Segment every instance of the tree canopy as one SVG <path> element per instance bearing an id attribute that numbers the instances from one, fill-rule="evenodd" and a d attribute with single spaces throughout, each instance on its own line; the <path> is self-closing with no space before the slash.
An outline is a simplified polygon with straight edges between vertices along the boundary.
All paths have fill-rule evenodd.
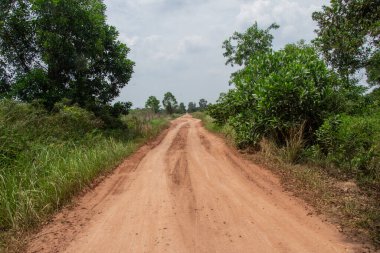
<path id="1" fill-rule="evenodd" d="M 154 96 L 150 96 L 146 102 L 145 105 L 146 108 L 151 109 L 154 113 L 158 113 L 160 108 L 160 101 Z"/>
<path id="2" fill-rule="evenodd" d="M 208 104 L 207 100 L 203 99 L 200 99 L 199 102 L 199 110 L 203 111 L 207 109 Z"/>
<path id="3" fill-rule="evenodd" d="M 0 60 L 6 65 L 0 69 L 0 77 L 2 81 L 1 96 L 10 96 L 28 102 L 35 100 L 41 101 L 46 107 L 51 109 L 55 103 L 65 98 L 76 104 L 89 109 L 93 109 L 109 103 L 119 95 L 119 91 L 128 83 L 133 72 L 134 63 L 128 59 L 129 48 L 118 40 L 118 33 L 115 28 L 106 24 L 105 5 L 101 0 L 41 0 L 29 1 L 19 0 L 13 1 L 9 0 L 1 3 L 0 44 Z M 4 72 L 8 75 L 4 79 Z"/>
<path id="4" fill-rule="evenodd" d="M 165 93 L 162 103 L 165 109 L 168 114 L 173 114 L 177 106 L 177 101 L 175 97 L 171 92 L 166 92 L 168 93 Z"/>
<path id="5" fill-rule="evenodd" d="M 189 102 L 187 112 L 191 113 L 196 111 L 197 109 L 196 103 L 192 102 Z"/>
<path id="6" fill-rule="evenodd" d="M 180 112 L 178 113 L 183 113 L 181 114 L 186 113 L 186 108 L 183 102 L 182 101 L 179 105 L 178 111 Z"/>
<path id="7" fill-rule="evenodd" d="M 246 65 L 253 56 L 261 53 L 265 53 L 271 50 L 273 38 L 273 35 L 269 32 L 280 27 L 274 23 L 264 30 L 259 28 L 256 21 L 252 26 L 247 29 L 244 33 L 235 32 L 232 36 L 223 42 L 223 48 L 225 51 L 223 55 L 227 58 L 226 65 L 230 65 L 232 66 L 237 65 L 241 66 Z"/>
<path id="8" fill-rule="evenodd" d="M 322 11 L 312 13 L 313 20 L 317 22 L 318 28 L 316 31 L 317 37 L 314 42 L 328 63 L 344 77 L 347 79 L 361 69 L 366 68 L 369 79 L 369 82 L 374 85 L 380 84 L 379 74 L 380 34 L 380 6 L 379 1 L 367 0 L 360 1 L 352 0 L 347 1 L 337 0 L 331 0 L 331 6 L 323 6 Z"/>

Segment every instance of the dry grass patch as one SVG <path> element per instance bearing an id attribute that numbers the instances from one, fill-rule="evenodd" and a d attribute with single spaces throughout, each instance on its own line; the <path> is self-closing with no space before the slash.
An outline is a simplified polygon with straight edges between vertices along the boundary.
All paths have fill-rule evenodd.
<path id="1" fill-rule="evenodd" d="M 359 189 L 355 182 L 351 181 L 340 181 L 330 176 L 321 168 L 309 164 L 301 165 L 288 163 L 281 157 L 275 145 L 266 140 L 262 141 L 262 151 L 255 153 L 244 154 L 248 159 L 270 170 L 279 176 L 284 188 L 304 200 L 314 208 L 316 214 L 321 215 L 331 222 L 338 225 L 340 231 L 344 233 L 355 242 L 360 242 L 368 245 L 367 252 L 375 252 L 375 249 L 379 249 L 380 244 L 379 239 L 379 226 L 380 212 L 379 203 L 376 198 Z"/>

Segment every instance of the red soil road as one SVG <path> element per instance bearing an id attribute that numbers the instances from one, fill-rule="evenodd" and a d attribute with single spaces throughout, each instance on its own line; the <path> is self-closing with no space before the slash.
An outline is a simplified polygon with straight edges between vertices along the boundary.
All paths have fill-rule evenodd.
<path id="1" fill-rule="evenodd" d="M 38 234 L 30 240 L 28 252 L 79 252 L 83 253 L 130 252 L 209 252 L 255 252 L 259 253 L 274 252 L 309 253 L 356 252 L 355 246 L 346 241 L 333 225 L 323 222 L 319 217 L 310 215 L 310 209 L 301 201 L 283 191 L 276 177 L 269 172 L 241 158 L 239 154 L 224 143 L 222 139 L 206 131 L 202 126 L 200 121 L 189 116 L 184 116 L 173 121 L 169 130 L 154 143 L 144 146 L 115 170 L 116 171 L 93 189 L 77 199 L 74 206 L 67 208 L 59 214 Z"/>

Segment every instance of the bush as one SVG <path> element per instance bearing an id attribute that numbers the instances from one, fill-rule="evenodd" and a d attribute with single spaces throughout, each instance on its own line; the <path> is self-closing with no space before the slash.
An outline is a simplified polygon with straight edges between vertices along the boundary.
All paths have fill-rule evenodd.
<path id="1" fill-rule="evenodd" d="M 285 145 L 292 129 L 304 123 L 304 136 L 310 143 L 314 133 L 321 125 L 324 119 L 333 114 L 344 110 L 344 99 L 351 87 L 346 88 L 336 74 L 328 68 L 326 64 L 320 59 L 314 48 L 303 44 L 288 45 L 282 50 L 255 55 L 243 69 L 233 75 L 233 82 L 236 88 L 220 98 L 219 104 L 212 106 L 209 111 L 211 116 L 216 118 L 218 124 L 227 122 L 236 130 L 237 144 L 241 147 L 256 145 L 264 137 L 270 138 L 277 141 L 279 145 Z"/>
<path id="2" fill-rule="evenodd" d="M 239 103 L 240 101 L 237 96 L 237 91 L 235 90 L 230 90 L 226 93 L 221 93 L 219 98 L 214 105 L 209 105 L 207 109 L 207 113 L 214 119 L 215 119 L 216 123 L 220 125 L 226 124 L 231 116 L 236 115 L 240 110 L 240 105 Z"/>
<path id="3" fill-rule="evenodd" d="M 320 159 L 325 158 L 329 164 L 333 165 L 337 173 L 343 173 L 348 176 L 357 178 L 359 182 L 366 183 L 370 187 L 377 187 L 380 191 L 380 113 L 366 116 L 352 116 L 342 115 L 332 117 L 325 121 L 323 125 L 318 130 L 316 134 L 318 143 L 314 148 L 315 152 L 319 153 Z"/>

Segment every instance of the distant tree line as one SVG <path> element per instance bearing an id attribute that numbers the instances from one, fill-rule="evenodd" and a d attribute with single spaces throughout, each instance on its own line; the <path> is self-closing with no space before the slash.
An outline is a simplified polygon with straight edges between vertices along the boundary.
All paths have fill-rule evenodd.
<path id="1" fill-rule="evenodd" d="M 158 113 L 163 111 L 169 114 L 177 113 L 181 114 L 186 113 L 192 113 L 198 111 L 205 111 L 209 105 L 207 101 L 208 100 L 202 99 L 199 100 L 199 106 L 194 102 L 189 102 L 187 109 L 185 105 L 182 101 L 178 106 L 178 103 L 176 97 L 170 92 L 164 93 L 164 97 L 162 101 L 162 110 L 160 106 L 160 101 L 154 96 L 150 96 L 147 100 L 145 104 L 145 108 L 152 110 L 154 113 Z"/>

